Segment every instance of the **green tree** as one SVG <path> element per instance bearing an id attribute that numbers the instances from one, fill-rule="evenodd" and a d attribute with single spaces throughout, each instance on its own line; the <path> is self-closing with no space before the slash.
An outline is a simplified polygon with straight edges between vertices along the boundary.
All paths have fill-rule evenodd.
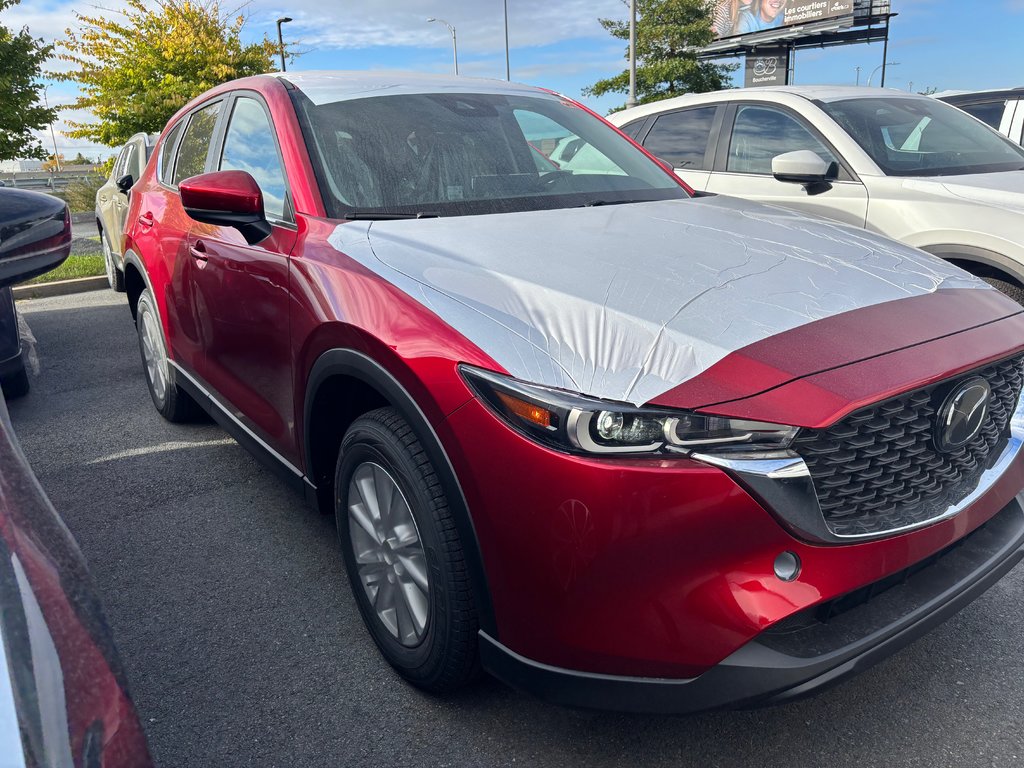
<path id="1" fill-rule="evenodd" d="M 45 158 L 46 154 L 32 131 L 43 128 L 56 119 L 56 110 L 43 108 L 39 103 L 42 86 L 36 82 L 43 62 L 50 54 L 50 46 L 43 45 L 41 40 L 32 37 L 26 27 L 15 33 L 0 23 L 0 160 L 28 157 Z M 0 12 L 20 2 L 20 0 L 0 0 Z"/>
<path id="2" fill-rule="evenodd" d="M 636 48 L 637 52 L 636 90 L 638 104 L 647 103 L 688 93 L 719 90 L 731 86 L 731 72 L 736 70 L 736 65 L 719 65 L 698 60 L 695 50 L 712 43 L 711 12 L 712 3 L 707 0 L 637 0 Z M 617 75 L 597 82 L 583 91 L 585 95 L 599 97 L 609 93 L 628 94 L 629 74 L 627 69 Z M 627 41 L 626 58 L 628 63 L 629 20 L 599 19 L 603 27 L 614 37 Z"/>
<path id="3" fill-rule="evenodd" d="M 99 121 L 90 123 L 70 122 L 69 136 L 91 140 L 110 146 L 121 144 L 137 132 L 159 132 L 174 113 L 194 97 L 216 85 L 233 79 L 271 71 L 278 46 L 266 38 L 247 45 L 240 40 L 246 17 L 223 12 L 216 0 L 130 0 L 122 14 L 88 15 L 77 13 L 77 30 L 67 29 L 67 39 L 57 42 L 58 58 L 74 65 L 72 71 L 51 74 L 56 79 L 80 83 L 81 96 L 67 108 L 90 110 Z"/>

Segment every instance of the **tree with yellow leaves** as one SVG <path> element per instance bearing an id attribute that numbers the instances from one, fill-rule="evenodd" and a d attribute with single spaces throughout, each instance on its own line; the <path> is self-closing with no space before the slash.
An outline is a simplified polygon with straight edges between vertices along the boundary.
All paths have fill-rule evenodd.
<path id="1" fill-rule="evenodd" d="M 148 0 L 127 0 L 127 7 L 122 13 L 97 16 L 76 13 L 78 28 L 66 30 L 67 39 L 57 41 L 58 58 L 75 66 L 71 71 L 50 74 L 55 79 L 80 83 L 82 94 L 67 109 L 90 109 L 98 122 L 68 122 L 67 135 L 113 146 L 124 143 L 136 132 L 161 132 L 168 119 L 191 99 L 214 86 L 233 79 L 271 71 L 278 46 L 266 38 L 247 45 L 240 40 L 246 17 L 222 12 L 218 0 Z"/>

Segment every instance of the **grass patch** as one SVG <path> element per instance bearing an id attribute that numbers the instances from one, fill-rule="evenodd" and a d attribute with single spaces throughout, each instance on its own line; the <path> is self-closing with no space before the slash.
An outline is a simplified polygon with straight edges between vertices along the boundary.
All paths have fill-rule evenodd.
<path id="1" fill-rule="evenodd" d="M 60 266 L 53 270 L 28 281 L 28 284 L 48 283 L 60 280 L 94 276 L 105 275 L 105 268 L 104 257 L 102 253 L 86 254 L 71 255 Z"/>

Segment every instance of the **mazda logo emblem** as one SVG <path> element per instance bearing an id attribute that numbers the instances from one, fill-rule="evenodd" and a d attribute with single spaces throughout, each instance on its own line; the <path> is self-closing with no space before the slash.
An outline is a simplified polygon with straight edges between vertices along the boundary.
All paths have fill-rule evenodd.
<path id="1" fill-rule="evenodd" d="M 960 384 L 947 397 L 938 411 L 935 429 L 935 442 L 940 451 L 951 452 L 965 445 L 979 434 L 988 414 L 988 408 L 991 397 L 991 389 L 986 379 L 975 377 Z"/>

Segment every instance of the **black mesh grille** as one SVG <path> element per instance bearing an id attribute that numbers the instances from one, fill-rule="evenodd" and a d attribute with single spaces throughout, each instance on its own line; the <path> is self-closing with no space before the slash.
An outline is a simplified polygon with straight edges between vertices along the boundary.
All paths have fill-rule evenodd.
<path id="1" fill-rule="evenodd" d="M 933 442 L 933 429 L 936 413 L 952 382 L 913 392 L 857 412 L 826 430 L 804 430 L 792 446 L 809 467 L 826 525 L 838 537 L 877 534 L 924 522 L 934 517 L 969 494 L 1008 433 L 1009 423 L 1024 384 L 1024 358 L 1013 358 L 959 378 L 956 382 L 978 374 L 988 381 L 993 393 L 988 416 L 979 434 L 965 446 L 950 453 L 939 452 Z"/>

